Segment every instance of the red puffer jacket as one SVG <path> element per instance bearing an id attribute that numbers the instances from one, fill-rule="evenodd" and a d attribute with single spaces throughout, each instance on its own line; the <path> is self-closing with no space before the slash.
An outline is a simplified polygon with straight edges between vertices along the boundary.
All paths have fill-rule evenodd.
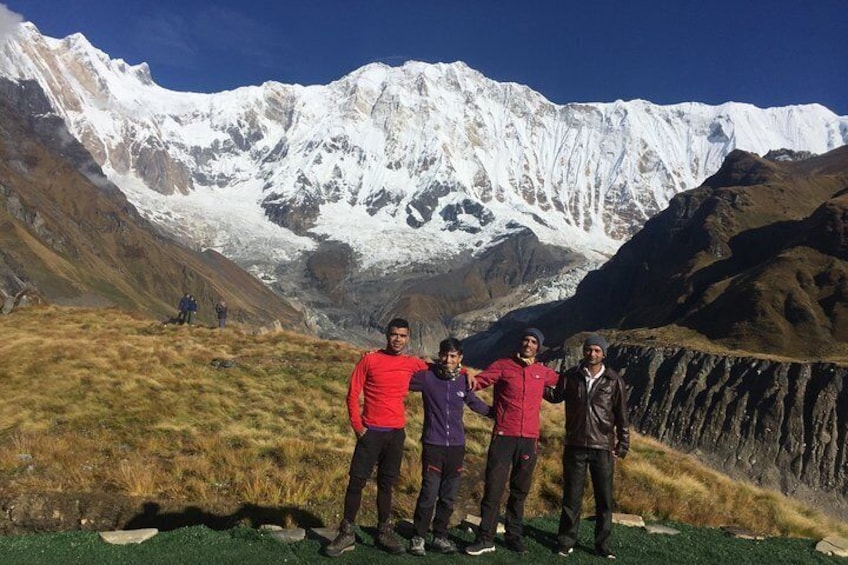
<path id="1" fill-rule="evenodd" d="M 401 355 L 393 355 L 381 350 L 364 355 L 357 364 L 351 376 L 346 400 L 351 426 L 357 433 L 368 427 L 375 427 L 399 429 L 404 427 L 406 422 L 404 400 L 408 393 L 410 381 L 414 372 L 427 369 L 427 364 L 418 358 Z M 364 404 L 360 407 L 360 397 L 364 397 Z"/>
<path id="2" fill-rule="evenodd" d="M 498 360 L 477 376 L 477 390 L 494 385 L 494 396 L 495 422 L 493 434 L 516 437 L 538 438 L 540 424 L 539 413 L 545 387 L 555 386 L 558 381 L 558 373 L 539 363 L 528 365 L 512 357 Z"/>

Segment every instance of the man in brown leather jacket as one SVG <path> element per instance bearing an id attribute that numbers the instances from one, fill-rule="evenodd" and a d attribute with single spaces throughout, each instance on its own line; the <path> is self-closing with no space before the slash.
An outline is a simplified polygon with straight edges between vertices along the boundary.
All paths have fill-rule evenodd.
<path id="1" fill-rule="evenodd" d="M 577 539 L 587 467 L 592 480 L 596 511 L 595 536 L 595 550 L 598 555 L 609 558 L 615 558 L 609 547 L 613 506 L 613 475 L 615 459 L 624 458 L 629 450 L 629 426 L 626 402 L 626 392 L 623 380 L 617 373 L 603 364 L 608 342 L 601 336 L 593 333 L 583 342 L 583 359 L 579 365 L 562 373 L 556 388 L 546 388 L 545 399 L 552 403 L 565 402 L 565 436 L 563 458 L 563 489 L 562 508 L 559 526 L 557 552 L 564 557 L 570 554 Z"/>

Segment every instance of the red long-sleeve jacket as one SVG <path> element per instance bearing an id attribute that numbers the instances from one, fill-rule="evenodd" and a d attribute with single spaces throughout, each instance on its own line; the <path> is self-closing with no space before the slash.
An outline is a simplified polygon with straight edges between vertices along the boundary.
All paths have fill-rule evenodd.
<path id="1" fill-rule="evenodd" d="M 539 413 L 545 387 L 555 385 L 558 381 L 558 373 L 539 363 L 534 363 L 528 366 L 512 357 L 498 360 L 477 376 L 477 390 L 494 384 L 494 396 L 495 422 L 493 434 L 516 437 L 538 438 L 540 425 Z"/>
<path id="2" fill-rule="evenodd" d="M 406 424 L 404 401 L 408 393 L 410 381 L 414 372 L 427 369 L 427 364 L 418 358 L 402 355 L 393 355 L 382 350 L 366 354 L 360 359 L 351 375 L 347 396 L 347 404 L 351 426 L 357 432 L 361 432 L 366 427 L 392 428 L 396 429 L 403 428 Z M 364 393 L 364 404 L 360 408 L 360 396 Z"/>

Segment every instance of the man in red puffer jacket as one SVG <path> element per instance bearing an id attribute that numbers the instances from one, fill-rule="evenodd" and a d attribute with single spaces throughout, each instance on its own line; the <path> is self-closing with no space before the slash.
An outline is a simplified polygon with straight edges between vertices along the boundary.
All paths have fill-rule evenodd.
<path id="1" fill-rule="evenodd" d="M 404 401 L 409 391 L 410 380 L 415 372 L 427 369 L 427 364 L 420 359 L 402 354 L 409 340 L 409 323 L 401 318 L 395 318 L 388 323 L 385 348 L 365 355 L 358 362 L 351 376 L 346 400 L 351 425 L 357 440 L 349 471 L 349 480 L 344 501 L 343 516 L 337 537 L 325 548 L 325 555 L 336 557 L 355 548 L 354 522 L 360 507 L 363 489 L 376 464 L 377 470 L 377 503 L 378 525 L 377 545 L 389 553 L 396 554 L 405 552 L 405 545 L 395 536 L 390 518 L 392 506 L 392 488 L 400 472 L 405 436 L 405 410 Z"/>
<path id="2" fill-rule="evenodd" d="M 502 493 L 509 481 L 509 496 L 506 509 L 506 530 L 505 541 L 507 548 L 518 553 L 526 553 L 523 537 L 523 522 L 524 504 L 530 489 L 533 471 L 537 460 L 537 443 L 540 425 L 539 414 L 545 387 L 555 386 L 558 381 L 558 374 L 535 360 L 544 339 L 542 332 L 534 327 L 523 331 L 517 353 L 509 357 L 498 360 L 477 376 L 477 390 L 494 385 L 494 399 L 495 423 L 488 453 L 484 494 L 481 503 L 481 521 L 475 542 L 464 551 L 471 556 L 495 551 L 494 538 Z"/>

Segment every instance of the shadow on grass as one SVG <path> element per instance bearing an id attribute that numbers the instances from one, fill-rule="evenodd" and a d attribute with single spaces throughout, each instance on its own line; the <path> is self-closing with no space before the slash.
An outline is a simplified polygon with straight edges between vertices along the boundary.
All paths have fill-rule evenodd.
<path id="1" fill-rule="evenodd" d="M 231 514 L 217 514 L 206 511 L 196 506 L 189 506 L 179 512 L 162 512 L 159 503 L 147 502 L 142 505 L 142 512 L 134 516 L 124 524 L 124 529 L 156 528 L 163 532 L 184 527 L 203 525 L 214 530 L 226 530 L 239 526 L 247 526 L 255 528 L 265 524 L 283 525 L 289 523 L 295 523 L 304 528 L 320 527 L 324 525 L 321 519 L 310 513 L 296 507 L 269 507 L 252 504 L 244 504 Z"/>
<path id="2" fill-rule="evenodd" d="M 557 544 L 557 540 L 556 533 L 554 532 L 544 530 L 532 525 L 526 524 L 524 526 L 524 535 L 533 540 L 539 545 L 553 550 Z"/>

